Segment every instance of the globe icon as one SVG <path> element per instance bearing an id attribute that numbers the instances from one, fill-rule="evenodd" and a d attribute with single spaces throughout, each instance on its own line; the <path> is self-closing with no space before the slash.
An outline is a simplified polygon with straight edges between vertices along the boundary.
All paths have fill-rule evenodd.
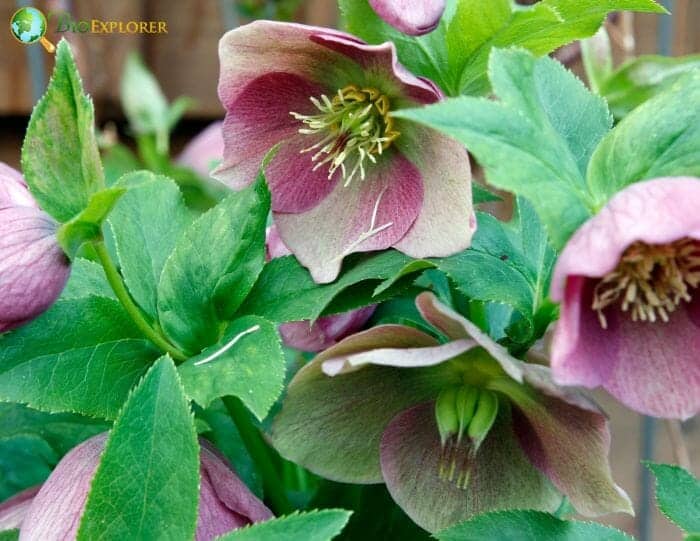
<path id="1" fill-rule="evenodd" d="M 39 10 L 33 7 L 23 7 L 15 12 L 10 21 L 10 27 L 12 35 L 20 42 L 26 44 L 31 44 L 40 41 L 49 52 L 53 52 L 54 46 L 44 38 L 47 30 L 47 21 L 43 13 Z"/>

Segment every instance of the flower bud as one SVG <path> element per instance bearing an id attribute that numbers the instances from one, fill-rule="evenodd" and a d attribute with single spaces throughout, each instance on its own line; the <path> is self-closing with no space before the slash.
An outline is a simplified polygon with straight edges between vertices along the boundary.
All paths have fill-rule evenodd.
<path id="1" fill-rule="evenodd" d="M 224 142 L 222 130 L 223 122 L 218 121 L 211 124 L 189 142 L 177 159 L 179 164 L 189 167 L 200 175 L 205 178 L 209 178 L 211 170 L 222 160 L 224 148 Z"/>
<path id="2" fill-rule="evenodd" d="M 60 462 L 34 498 L 25 516 L 20 529 L 20 540 L 33 540 L 40 539 L 45 541 L 75 539 L 92 481 L 107 439 L 107 432 L 93 437 L 71 450 Z M 272 514 L 264 504 L 256 498 L 225 462 L 218 452 L 202 441 L 200 456 L 200 489 L 196 541 L 208 541 L 234 529 L 271 518 Z"/>
<path id="3" fill-rule="evenodd" d="M 14 328 L 39 315 L 51 305 L 62 291 L 69 274 L 69 263 L 55 238 L 56 224 L 52 218 L 38 208 L 20 173 L 0 162 L 0 333 Z"/>

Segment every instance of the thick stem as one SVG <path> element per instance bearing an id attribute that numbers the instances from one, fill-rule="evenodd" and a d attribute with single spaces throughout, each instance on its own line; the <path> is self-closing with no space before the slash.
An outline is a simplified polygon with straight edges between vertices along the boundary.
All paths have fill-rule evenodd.
<path id="1" fill-rule="evenodd" d="M 678 420 L 667 419 L 665 422 L 674 455 L 674 458 L 677 464 L 689 471 L 692 471 L 689 453 L 685 441 L 682 431 L 681 425 Z"/>
<path id="2" fill-rule="evenodd" d="M 222 399 L 239 432 L 242 440 L 248 452 L 253 459 L 262 478 L 265 495 L 273 507 L 273 511 L 279 515 L 291 513 L 294 509 L 289 502 L 284 490 L 284 485 L 279 474 L 272 461 L 271 451 L 257 427 L 255 427 L 247 410 L 239 399 L 230 395 Z"/>
<path id="3" fill-rule="evenodd" d="M 147 338 L 163 351 L 169 354 L 175 361 L 182 362 L 187 360 L 187 356 L 168 341 L 157 331 L 151 325 L 146 319 L 142 311 L 135 303 L 131 297 L 125 285 L 121 276 L 103 242 L 101 241 L 93 243 L 93 245 L 99 260 L 105 272 L 108 281 L 114 292 L 134 323 L 144 335 Z"/>

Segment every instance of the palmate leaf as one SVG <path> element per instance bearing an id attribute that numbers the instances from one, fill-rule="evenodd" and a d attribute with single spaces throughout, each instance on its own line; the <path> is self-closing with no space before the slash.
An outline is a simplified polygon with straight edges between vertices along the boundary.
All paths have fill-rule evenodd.
<path id="1" fill-rule="evenodd" d="M 347 522 L 351 513 L 347 511 L 335 509 L 326 509 L 322 510 L 315 510 L 281 517 L 239 529 L 218 538 L 218 541 L 331 541 L 340 533 Z"/>
<path id="2" fill-rule="evenodd" d="M 42 208 L 60 222 L 68 221 L 86 208 L 91 195 L 104 187 L 104 177 L 94 131 L 94 112 L 92 102 L 84 93 L 79 75 L 68 42 L 62 40 L 57 47 L 54 73 L 44 96 L 35 107 L 28 126 L 22 150 L 22 168 L 30 189 Z"/>

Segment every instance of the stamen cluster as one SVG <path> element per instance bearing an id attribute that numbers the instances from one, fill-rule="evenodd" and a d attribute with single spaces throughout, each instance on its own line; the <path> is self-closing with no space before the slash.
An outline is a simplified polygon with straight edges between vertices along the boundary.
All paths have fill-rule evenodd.
<path id="1" fill-rule="evenodd" d="M 683 301 L 687 302 L 691 301 L 691 289 L 697 288 L 700 283 L 700 241 L 687 238 L 669 244 L 659 245 L 652 245 L 641 242 L 634 243 L 625 250 L 616 269 L 606 275 L 599 281 L 594 290 L 592 308 L 597 312 L 601 326 L 607 329 L 607 321 L 603 311 L 612 305 L 619 304 L 622 311 L 630 313 L 633 321 L 655 322 L 660 319 L 667 323 L 670 315 Z"/>
<path id="2" fill-rule="evenodd" d="M 363 88 L 353 85 L 349 85 L 341 89 L 331 98 L 325 95 L 309 98 L 320 113 L 313 115 L 305 115 L 294 112 L 289 113 L 295 118 L 303 123 L 306 127 L 299 129 L 299 133 L 307 135 L 318 135 L 322 138 L 311 146 L 303 149 L 302 153 L 316 151 L 312 158 L 314 171 L 328 164 L 328 178 L 331 179 L 336 171 L 340 169 L 345 187 L 359 174 L 361 180 L 365 180 L 367 162 L 376 163 L 376 157 L 382 154 L 400 134 L 394 128 L 392 119 L 389 114 L 390 102 L 388 97 L 375 88 Z"/>

